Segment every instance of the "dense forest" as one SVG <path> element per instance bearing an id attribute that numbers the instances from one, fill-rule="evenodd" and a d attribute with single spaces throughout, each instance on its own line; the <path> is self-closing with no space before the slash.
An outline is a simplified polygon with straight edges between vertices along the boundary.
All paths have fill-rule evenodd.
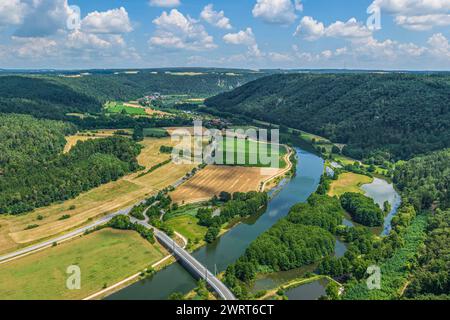
<path id="1" fill-rule="evenodd" d="M 76 128 L 70 124 L 56 121 L 44 120 L 38 120 L 30 116 L 24 115 L 10 115 L 0 114 L 0 172 L 10 170 L 14 170 L 15 167 L 20 166 L 26 163 L 31 166 L 42 163 L 54 157 L 54 155 L 62 152 L 66 143 L 65 136 L 76 132 Z"/>
<path id="2" fill-rule="evenodd" d="M 334 251 L 335 241 L 333 234 L 337 226 L 342 220 L 344 211 L 342 209 L 338 200 L 330 197 L 314 194 L 309 198 L 307 203 L 294 206 L 286 218 L 283 218 L 268 230 L 259 236 L 248 248 L 243 256 L 234 264 L 227 268 L 225 280 L 230 287 L 240 292 L 238 280 L 246 282 L 253 280 L 257 272 L 288 270 L 311 264 L 320 260 Z"/>
<path id="3" fill-rule="evenodd" d="M 116 136 L 110 138 L 91 140 L 78 143 L 68 154 L 58 154 L 48 161 L 32 165 L 25 163 L 15 166 L 13 170 L 6 170 L 0 177 L 0 188 L 2 192 L 0 196 L 0 213 L 20 214 L 36 208 L 49 205 L 54 202 L 67 200 L 75 197 L 81 193 L 108 182 L 115 180 L 128 173 L 138 169 L 137 156 L 142 148 L 131 140 L 126 138 Z"/>
<path id="4" fill-rule="evenodd" d="M 409 161 L 396 166 L 394 177 L 394 181 L 398 187 L 408 200 L 415 205 L 417 209 L 429 209 L 433 203 L 443 209 L 450 208 L 450 149 L 446 149 L 423 156 L 417 157 Z"/>
<path id="5" fill-rule="evenodd" d="M 334 142 L 345 144 L 344 153 L 354 158 L 365 159 L 372 157 L 388 160 L 408 159 L 416 155 L 450 146 L 450 77 L 443 75 L 372 74 L 288 74 L 269 76 L 249 83 L 230 92 L 224 93 L 206 100 L 206 105 L 213 111 L 242 114 L 251 118 L 288 126 L 327 137 Z"/>
<path id="6" fill-rule="evenodd" d="M 57 119 L 58 120 L 64 119 L 66 114 L 71 113 L 100 112 L 102 105 L 101 101 L 87 95 L 81 91 L 77 91 L 70 87 L 46 77 L 7 76 L 0 76 L 0 113 L 7 113 L 29 114 L 41 118 Z"/>
<path id="7" fill-rule="evenodd" d="M 407 199 L 419 209 L 435 209 L 429 216 L 426 231 L 426 238 L 424 244 L 417 253 L 418 258 L 417 263 L 412 266 L 412 279 L 405 291 L 405 299 L 450 299 L 450 210 L 450 193 L 449 189 L 450 177 L 450 150 L 447 149 L 416 158 L 397 166 L 394 177 L 397 185 Z"/>
<path id="8" fill-rule="evenodd" d="M 379 264 L 383 275 L 381 290 L 368 290 L 364 280 L 352 274 L 353 280 L 346 288 L 344 299 L 449 299 L 450 285 L 449 222 L 450 224 L 448 184 L 449 180 L 449 150 L 442 150 L 424 156 L 420 156 L 396 166 L 394 177 L 394 182 L 401 192 L 404 203 L 392 221 L 393 229 L 388 237 L 378 244 L 368 242 L 365 246 L 373 252 L 369 255 L 363 256 L 366 262 Z M 334 276 L 343 274 L 324 267 L 323 272 Z M 342 263 L 346 265 L 347 252 L 345 257 L 340 259 Z"/>
<path id="9" fill-rule="evenodd" d="M 11 113 L 30 114 L 37 117 L 61 120 L 66 119 L 66 113 L 100 113 L 103 103 L 109 100 L 125 101 L 135 99 L 158 92 L 164 95 L 171 94 L 179 94 L 203 97 L 211 96 L 233 88 L 263 76 L 263 73 L 256 73 L 244 72 L 240 74 L 220 73 L 209 72 L 196 75 L 182 74 L 171 74 L 160 72 L 153 73 L 148 71 L 143 71 L 136 74 L 94 74 L 77 77 L 66 77 L 54 75 L 0 75 L 0 113 Z"/>
<path id="10" fill-rule="evenodd" d="M 373 199 L 358 193 L 346 193 L 341 196 L 340 200 L 342 206 L 351 216 L 353 221 L 354 221 L 368 227 L 375 227 L 382 226 L 384 219 L 384 214 L 380 207 L 375 203 Z"/>
<path id="11" fill-rule="evenodd" d="M 442 211 L 438 208 L 433 216 L 430 217 L 427 229 L 428 236 L 425 242 L 425 247 L 423 247 L 419 253 L 418 263 L 412 274 L 412 279 L 405 293 L 405 298 L 422 299 L 450 299 L 450 211 Z"/>

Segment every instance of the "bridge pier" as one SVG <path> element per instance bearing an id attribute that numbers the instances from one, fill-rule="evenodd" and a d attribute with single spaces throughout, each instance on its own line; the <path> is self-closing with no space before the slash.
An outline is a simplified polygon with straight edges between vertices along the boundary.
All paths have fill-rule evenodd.
<path id="1" fill-rule="evenodd" d="M 178 245 L 176 242 L 164 233 L 158 230 L 155 231 L 155 236 L 160 242 L 160 243 L 173 252 L 174 256 L 177 258 L 179 263 L 187 270 L 197 279 L 201 279 L 205 280 L 210 287 L 224 300 L 236 300 L 236 299 L 233 293 L 216 277 L 204 266 L 189 253 Z"/>

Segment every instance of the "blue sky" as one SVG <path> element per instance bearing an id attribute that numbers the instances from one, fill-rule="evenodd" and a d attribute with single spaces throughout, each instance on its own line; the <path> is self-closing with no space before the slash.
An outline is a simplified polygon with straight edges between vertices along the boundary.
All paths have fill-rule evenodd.
<path id="1" fill-rule="evenodd" d="M 195 67 L 286 68 L 330 68 L 450 70 L 450 0 L 131 0 L 9 0 L 0 2 L 0 68 L 134 68 L 157 67 Z M 366 13 L 370 6 L 372 13 Z"/>

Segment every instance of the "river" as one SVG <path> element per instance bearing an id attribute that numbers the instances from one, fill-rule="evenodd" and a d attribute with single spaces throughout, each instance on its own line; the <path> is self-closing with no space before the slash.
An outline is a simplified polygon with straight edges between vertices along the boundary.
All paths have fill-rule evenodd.
<path id="1" fill-rule="evenodd" d="M 324 167 L 324 161 L 319 157 L 302 149 L 296 148 L 298 160 L 296 171 L 296 176 L 287 182 L 274 196 L 269 203 L 265 212 L 257 219 L 250 219 L 238 225 L 224 235 L 214 243 L 206 246 L 196 251 L 193 256 L 205 265 L 210 270 L 220 272 L 225 270 L 227 266 L 236 261 L 245 251 L 249 244 L 281 218 L 287 215 L 291 207 L 297 203 L 306 201 L 309 196 L 317 189 Z M 196 287 L 196 281 L 179 263 L 175 263 L 158 272 L 150 279 L 142 280 L 117 292 L 105 299 L 111 300 L 164 300 L 173 292 L 186 293 Z"/>
<path id="2" fill-rule="evenodd" d="M 365 193 L 365 195 L 371 198 L 382 208 L 384 207 L 384 202 L 387 201 L 391 204 L 391 210 L 385 218 L 381 233 L 382 236 L 387 236 L 390 232 L 392 228 L 391 224 L 392 220 L 401 204 L 401 198 L 392 184 L 382 179 L 375 178 L 373 182 L 362 186 L 361 188 Z M 311 283 L 292 288 L 286 291 L 286 296 L 291 300 L 315 300 L 326 294 L 325 290 L 328 283 L 328 280 L 319 280 Z M 287 273 L 279 273 L 271 274 L 270 278 L 262 278 L 256 282 L 259 287 L 258 289 L 264 289 L 276 287 L 286 281 L 299 276 L 305 273 L 305 268 L 301 269 L 290 271 L 289 276 L 292 278 L 288 278 Z M 347 249 L 346 244 L 338 240 L 337 239 L 335 250 L 335 257 L 342 257 L 345 253 Z M 353 222 L 347 219 L 344 219 L 344 225 L 351 227 L 354 226 Z M 267 288 L 262 286 L 267 285 Z"/>
<path id="3" fill-rule="evenodd" d="M 382 236 L 388 236 L 392 228 L 391 224 L 392 220 L 401 204 L 401 197 L 394 188 L 393 184 L 389 183 L 385 180 L 377 178 L 374 178 L 374 182 L 362 186 L 361 189 L 365 191 L 365 195 L 373 199 L 380 207 L 380 208 L 384 209 L 384 202 L 388 201 L 391 206 L 390 212 L 386 215 L 383 226 L 383 229 L 381 233 Z"/>

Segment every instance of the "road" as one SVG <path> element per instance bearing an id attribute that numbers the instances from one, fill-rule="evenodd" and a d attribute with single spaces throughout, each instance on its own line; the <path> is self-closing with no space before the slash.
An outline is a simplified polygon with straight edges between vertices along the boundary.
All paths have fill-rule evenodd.
<path id="1" fill-rule="evenodd" d="M 163 243 L 167 247 L 173 249 L 173 254 L 185 263 L 191 270 L 189 271 L 195 272 L 197 276 L 205 280 L 214 290 L 222 299 L 227 300 L 237 300 L 236 299 L 232 292 L 217 278 L 212 273 L 190 254 L 185 250 L 178 246 L 175 241 L 162 232 L 156 230 L 155 235 L 159 241 Z"/>
<path id="2" fill-rule="evenodd" d="M 99 226 L 108 222 L 116 216 L 119 215 L 128 215 L 133 207 L 141 204 L 145 202 L 145 200 L 142 200 L 134 205 L 125 209 L 120 210 L 116 212 L 101 218 L 95 222 L 86 226 L 77 229 L 73 231 L 68 233 L 34 245 L 29 246 L 14 252 L 0 256 L 0 264 L 7 262 L 15 258 L 37 251 L 47 248 L 51 246 L 55 243 L 58 243 L 69 240 L 77 236 L 84 234 L 86 231 L 91 230 Z M 175 188 L 187 180 L 183 177 L 171 185 Z"/>
<path id="3" fill-rule="evenodd" d="M 194 275 L 205 280 L 223 300 L 236 300 L 234 294 L 214 275 L 188 252 L 176 243 L 176 241 L 171 238 L 166 234 L 150 225 L 147 221 L 141 221 L 134 218 L 130 218 L 133 223 L 138 223 L 154 231 L 155 236 L 164 246 L 172 251 L 173 255 L 183 262 L 185 266 L 187 265 L 189 269 L 188 271 L 196 273 Z M 176 234 L 181 237 L 187 246 L 187 239 L 177 233 Z"/>
<path id="4" fill-rule="evenodd" d="M 83 234 L 87 231 L 95 228 L 108 222 L 116 216 L 119 215 L 127 215 L 131 210 L 131 208 L 127 208 L 101 218 L 95 222 L 84 227 L 82 227 L 73 231 L 58 237 L 39 243 L 11 253 L 0 256 L 0 264 L 4 263 L 20 256 L 26 255 L 30 253 L 44 249 L 51 246 L 55 243 L 59 243 L 71 239 L 75 237 Z"/>
<path id="5" fill-rule="evenodd" d="M 183 248 L 177 244 L 174 240 L 161 231 L 148 224 L 148 221 L 140 221 L 132 217 L 130 219 L 133 223 L 136 222 L 150 229 L 154 230 L 155 237 L 164 245 L 172 250 L 174 255 L 185 263 L 189 267 L 189 271 L 194 272 L 196 276 L 206 280 L 209 285 L 213 288 L 222 299 L 227 300 L 236 300 L 236 299 L 230 290 L 205 267 Z M 104 217 L 89 225 L 66 234 L 38 244 L 30 246 L 20 250 L 1 256 L 0 257 L 0 264 L 4 263 L 21 256 L 29 254 L 33 252 L 41 250 L 51 246 L 55 243 L 62 242 L 83 234 L 87 231 L 95 228 L 108 222 L 116 216 L 119 215 L 128 215 L 133 207 L 130 207 Z M 187 239 L 181 235 L 177 234 L 183 241 L 185 247 L 187 244 Z M 143 201 L 137 204 L 143 203 Z"/>

